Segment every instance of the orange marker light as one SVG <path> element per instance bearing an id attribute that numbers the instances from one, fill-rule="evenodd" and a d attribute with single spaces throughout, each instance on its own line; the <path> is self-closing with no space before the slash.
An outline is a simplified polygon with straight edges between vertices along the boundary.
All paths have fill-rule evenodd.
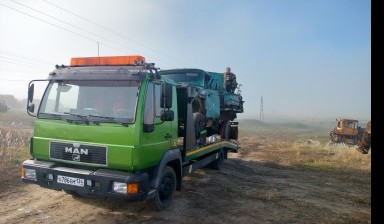
<path id="1" fill-rule="evenodd" d="M 137 194 L 138 192 L 138 183 L 130 183 L 128 184 L 127 193 L 131 195 L 133 194 Z"/>
<path id="2" fill-rule="evenodd" d="M 118 65 L 116 66 L 123 65 L 143 65 L 145 62 L 145 58 L 142 56 L 138 55 L 135 55 L 131 56 L 116 56 L 96 57 L 83 57 L 71 58 L 71 61 L 70 66 L 99 66 Z"/>
<path id="3" fill-rule="evenodd" d="M 21 177 L 24 178 L 25 176 L 25 170 L 22 166 L 21 173 Z"/>

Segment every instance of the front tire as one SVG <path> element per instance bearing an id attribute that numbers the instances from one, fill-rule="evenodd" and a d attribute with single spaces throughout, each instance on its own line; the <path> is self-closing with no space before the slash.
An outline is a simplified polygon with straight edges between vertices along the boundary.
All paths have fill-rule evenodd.
<path id="1" fill-rule="evenodd" d="M 174 193 L 176 190 L 176 186 L 177 180 L 176 175 L 174 169 L 169 166 L 166 166 L 161 176 L 160 182 L 156 192 L 155 196 L 150 202 L 151 207 L 157 210 L 163 210 L 169 207 L 172 201 Z"/>

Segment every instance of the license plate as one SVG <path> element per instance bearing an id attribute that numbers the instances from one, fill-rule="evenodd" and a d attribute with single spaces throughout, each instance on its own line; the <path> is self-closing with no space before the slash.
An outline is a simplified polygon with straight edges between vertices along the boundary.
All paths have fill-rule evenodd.
<path id="1" fill-rule="evenodd" d="M 84 179 L 78 178 L 70 177 L 59 175 L 57 177 L 57 181 L 58 183 L 70 185 L 84 187 Z"/>

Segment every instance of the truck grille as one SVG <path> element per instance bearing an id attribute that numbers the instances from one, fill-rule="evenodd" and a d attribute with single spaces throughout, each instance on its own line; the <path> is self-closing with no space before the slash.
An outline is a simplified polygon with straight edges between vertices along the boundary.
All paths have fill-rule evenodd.
<path id="1" fill-rule="evenodd" d="M 74 143 L 50 142 L 50 158 L 54 160 L 62 160 L 75 162 L 82 163 L 102 165 L 107 165 L 107 157 L 106 159 L 107 151 L 107 147 L 103 146 L 81 145 L 83 144 Z"/>

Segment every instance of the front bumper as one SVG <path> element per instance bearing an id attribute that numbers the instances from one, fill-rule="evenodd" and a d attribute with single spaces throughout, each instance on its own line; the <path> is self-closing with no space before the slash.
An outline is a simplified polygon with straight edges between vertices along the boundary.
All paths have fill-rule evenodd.
<path id="1" fill-rule="evenodd" d="M 134 201 L 141 201 L 146 199 L 149 195 L 149 178 L 147 172 L 142 172 L 134 173 L 122 171 L 104 169 L 90 170 L 66 167 L 54 162 L 31 160 L 31 159 L 23 162 L 22 166 L 24 169 L 35 170 L 36 172 L 36 180 L 28 179 L 25 176 L 21 177 L 24 182 L 33 183 L 45 188 L 57 190 L 68 190 L 76 192 L 81 195 L 93 196 L 112 197 L 122 198 Z M 138 194 L 122 194 L 113 191 L 113 182 L 128 183 L 138 183 Z M 82 179 L 83 186 L 76 186 L 68 184 L 58 183 L 58 175 L 74 179 L 75 178 Z"/>

